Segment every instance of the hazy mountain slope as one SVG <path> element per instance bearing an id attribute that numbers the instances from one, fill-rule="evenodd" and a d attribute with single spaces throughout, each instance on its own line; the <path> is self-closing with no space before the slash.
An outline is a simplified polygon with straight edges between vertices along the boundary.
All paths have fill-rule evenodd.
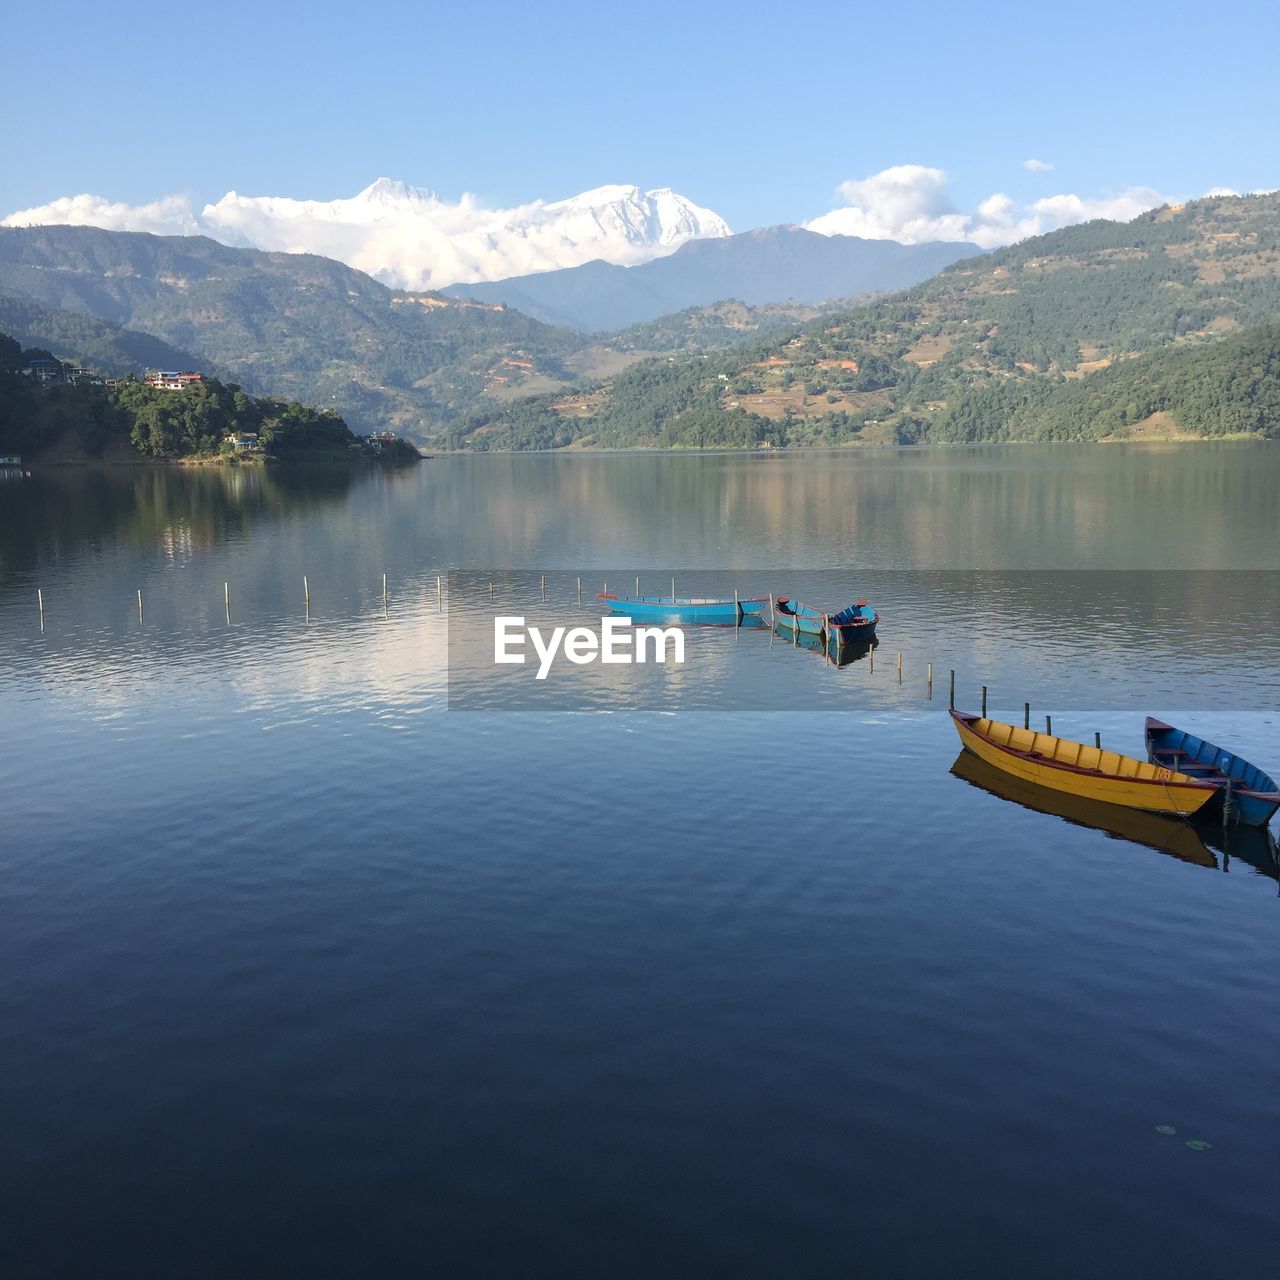
<path id="1" fill-rule="evenodd" d="M 1280 194 L 1209 199 L 1154 211 L 1126 224 L 1102 221 L 1067 228 L 952 266 L 923 284 L 849 312 L 811 322 L 802 331 L 709 359 L 691 359 L 650 372 L 641 364 L 590 397 L 563 397 L 553 405 L 514 405 L 493 419 L 474 414 L 466 421 L 481 441 L 501 436 L 518 448 L 526 425 L 530 441 L 549 438 L 548 411 L 570 420 L 574 433 L 615 444 L 646 444 L 683 434 L 671 420 L 696 411 L 701 439 L 782 436 L 791 443 L 969 438 L 1013 439 L 1029 420 L 1003 414 L 998 390 L 983 400 L 987 388 L 1088 379 L 1120 358 L 1176 345 L 1203 345 L 1280 315 Z M 1087 435 L 1083 418 L 1059 419 L 1055 431 Z"/>
<path id="2" fill-rule="evenodd" d="M 974 245 L 935 243 L 908 246 L 889 241 L 823 235 L 793 226 L 779 226 L 722 238 L 689 241 L 670 256 L 627 268 L 596 260 L 578 267 L 486 283 L 450 286 L 446 295 L 504 303 L 545 322 L 566 325 L 587 332 L 615 331 L 687 309 L 734 298 L 750 305 L 790 301 L 814 303 L 831 298 L 898 289 L 925 279 L 952 262 L 979 252 Z"/>
<path id="3" fill-rule="evenodd" d="M 507 389 L 525 380 L 566 377 L 562 361 L 586 345 L 578 335 L 548 327 L 506 308 L 463 303 L 434 294 L 400 294 L 335 261 L 313 256 L 230 248 L 203 237 L 166 237 L 57 226 L 0 230 L 0 291 L 28 297 L 47 307 L 92 315 L 147 333 L 198 355 L 248 386 L 338 409 L 355 428 L 393 425 L 425 438 L 495 385 Z"/>
<path id="4" fill-rule="evenodd" d="M 150 334 L 132 330 L 88 314 L 46 307 L 32 300 L 0 294 L 0 331 L 9 334 L 27 347 L 45 348 L 61 360 L 82 362 L 104 373 L 140 373 L 147 368 L 184 369 L 207 364 L 202 357 L 173 346 Z"/>

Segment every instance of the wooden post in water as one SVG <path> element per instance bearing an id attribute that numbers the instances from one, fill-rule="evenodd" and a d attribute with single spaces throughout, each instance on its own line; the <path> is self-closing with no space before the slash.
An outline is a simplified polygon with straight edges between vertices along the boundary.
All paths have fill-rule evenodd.
<path id="1" fill-rule="evenodd" d="M 494 592 L 493 583 L 491 579 L 489 582 L 489 597 L 492 602 L 494 596 Z M 579 580 L 579 600 L 580 598 L 580 578 Z"/>
<path id="2" fill-rule="evenodd" d="M 385 570 L 382 576 L 382 600 L 385 620 L 388 615 L 388 592 L 387 575 Z"/>
<path id="3" fill-rule="evenodd" d="M 230 624 L 229 599 L 229 582 L 224 582 L 224 610 L 227 624 Z"/>
<path id="4" fill-rule="evenodd" d="M 950 668 L 949 708 L 954 711 L 955 705 L 955 670 Z"/>
<path id="5" fill-rule="evenodd" d="M 635 579 L 635 594 L 638 599 L 640 592 L 640 579 L 638 574 Z"/>
<path id="6" fill-rule="evenodd" d="M 140 623 L 144 621 L 143 603 L 142 592 L 140 588 L 137 591 L 138 614 Z"/>
<path id="7" fill-rule="evenodd" d="M 903 655 L 900 650 L 897 655 L 897 679 L 899 684 L 902 684 L 903 664 Z"/>
<path id="8" fill-rule="evenodd" d="M 1029 702 L 1024 702 L 1024 729 L 1029 729 L 1030 715 L 1030 706 Z"/>
<path id="9" fill-rule="evenodd" d="M 981 715 L 983 719 L 987 718 L 987 702 L 988 686 L 981 686 Z"/>
<path id="10" fill-rule="evenodd" d="M 309 622 L 310 605 L 309 584 L 307 575 L 304 575 L 304 620 Z"/>
<path id="11" fill-rule="evenodd" d="M 776 625 L 776 613 L 774 597 L 771 592 L 769 596 L 770 610 L 770 617 L 771 627 Z"/>
<path id="12" fill-rule="evenodd" d="M 545 588 L 545 574 L 542 574 L 540 580 L 540 595 L 542 600 L 545 601 L 546 597 Z"/>
<path id="13" fill-rule="evenodd" d="M 581 582 L 581 578 L 579 575 L 576 580 L 577 590 L 577 598 L 579 605 L 581 602 L 582 591 Z M 491 584 L 491 599 L 492 597 L 492 582 Z"/>
<path id="14" fill-rule="evenodd" d="M 874 657 L 875 647 L 873 644 L 869 652 L 869 674 L 874 674 Z"/>
<path id="15" fill-rule="evenodd" d="M 676 602 L 675 601 L 675 581 L 674 576 L 671 581 L 671 593 L 672 603 Z"/>
<path id="16" fill-rule="evenodd" d="M 928 700 L 932 700 L 933 678 L 933 665 L 931 662 L 927 664 L 927 692 Z"/>
<path id="17" fill-rule="evenodd" d="M 45 629 L 44 606 L 42 589 L 38 589 L 38 604 L 40 627 L 42 633 Z"/>
<path id="18" fill-rule="evenodd" d="M 439 574 L 437 577 L 437 598 L 438 606 L 442 605 L 442 579 Z"/>
<path id="19" fill-rule="evenodd" d="M 735 613 L 735 625 L 740 627 L 742 620 L 742 612 L 739 599 L 739 594 L 736 585 L 734 591 Z"/>

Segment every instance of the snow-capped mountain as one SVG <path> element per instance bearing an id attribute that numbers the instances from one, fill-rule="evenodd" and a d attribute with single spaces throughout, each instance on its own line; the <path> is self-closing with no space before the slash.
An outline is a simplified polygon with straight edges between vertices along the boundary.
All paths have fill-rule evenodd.
<path id="1" fill-rule="evenodd" d="M 230 194 L 203 209 L 200 221 L 221 241 L 266 249 L 315 252 L 338 259 L 397 287 L 420 289 L 510 276 L 512 263 L 523 263 L 520 274 L 578 264 L 599 258 L 622 265 L 643 262 L 671 251 L 693 238 L 731 234 L 721 217 L 666 189 L 645 192 L 634 186 L 603 186 L 565 200 L 532 203 L 511 209 L 489 209 L 469 195 L 452 204 L 430 191 L 382 178 L 352 198 L 323 202 Z"/>
<path id="2" fill-rule="evenodd" d="M 574 266 L 596 259 L 627 266 L 665 255 L 691 239 L 732 234 L 724 219 L 667 188 L 647 191 L 624 185 L 603 186 L 564 200 L 533 202 L 512 208 L 489 208 L 471 194 L 449 202 L 431 191 L 382 177 L 355 196 L 327 201 L 241 195 L 233 190 L 196 213 L 188 200 L 171 196 L 150 205 L 127 206 L 89 195 L 69 197 L 3 218 L 4 225 L 74 224 L 185 235 L 201 233 L 225 244 L 276 251 L 315 253 L 342 261 L 393 286 L 417 290 L 496 279 Z"/>

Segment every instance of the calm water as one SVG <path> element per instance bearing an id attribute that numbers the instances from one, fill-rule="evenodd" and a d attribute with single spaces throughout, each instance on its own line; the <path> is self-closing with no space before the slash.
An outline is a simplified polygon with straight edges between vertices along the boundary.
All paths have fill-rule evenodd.
<path id="1" fill-rule="evenodd" d="M 1055 731 L 1138 752 L 1145 712 L 1183 719 L 1277 772 L 1280 745 L 1280 449 L 1242 445 L 1185 449 L 1018 449 L 781 457 L 540 457 L 431 460 L 409 474 L 65 473 L 0 485 L 0 1135 L 0 1273 L 6 1276 L 509 1275 L 1272 1276 L 1276 1263 L 1280 898 L 1267 854 L 1141 823 L 1124 838 L 1004 799 L 957 757 L 944 674 L 954 667 L 963 706 L 987 684 L 993 715 L 1053 714 Z M 459 648 L 463 622 L 515 605 L 535 619 L 586 622 L 600 586 L 665 588 L 673 572 L 682 585 L 871 595 L 885 615 L 879 650 L 840 667 L 758 632 L 694 631 L 686 668 L 585 678 L 564 713 L 525 680 L 513 702 Z"/>

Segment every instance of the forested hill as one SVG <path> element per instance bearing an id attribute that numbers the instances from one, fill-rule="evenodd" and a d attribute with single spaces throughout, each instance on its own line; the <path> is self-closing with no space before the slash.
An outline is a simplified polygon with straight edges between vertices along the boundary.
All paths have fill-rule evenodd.
<path id="1" fill-rule="evenodd" d="M 55 335 L 26 323 L 15 309 L 20 303 L 95 318 L 191 353 L 172 367 L 218 368 L 253 390 L 266 390 L 334 408 L 364 430 L 390 427 L 426 437 L 488 393 L 508 394 L 526 384 L 535 389 L 573 378 L 563 363 L 587 345 L 582 336 L 542 324 L 501 306 L 464 303 L 431 293 L 394 292 L 363 273 L 322 257 L 226 247 L 206 238 L 113 232 L 87 227 L 50 227 L 0 228 L 0 309 L 28 340 L 54 347 Z M 80 355 L 73 335 L 58 354 Z"/>
<path id="2" fill-rule="evenodd" d="M 960 395 L 937 432 L 939 439 L 955 442 L 1030 440 L 1116 439 L 1189 435 L 1206 437 L 1245 436 L 1280 438 L 1280 320 L 1239 332 L 1217 343 L 1175 346 L 1117 362 L 1085 379 L 1020 378 L 995 381 Z"/>
<path id="3" fill-rule="evenodd" d="M 240 386 L 205 376 L 181 391 L 148 386 L 130 375 L 116 381 L 65 367 L 46 349 L 26 347 L 14 337 L 0 333 L 0 454 L 16 453 L 33 462 L 205 458 L 257 458 L 290 461 L 350 463 L 371 456 L 392 462 L 417 460 L 417 451 L 401 441 L 359 442 L 338 414 L 294 402 L 247 395 Z"/>
<path id="4" fill-rule="evenodd" d="M 147 369 L 183 369 L 201 367 L 218 372 L 211 364 L 193 353 L 174 346 L 148 333 L 139 332 L 83 312 L 63 310 L 45 306 L 28 299 L 0 295 L 0 330 L 26 346 L 44 349 L 92 366 L 119 372 L 141 374 Z"/>
<path id="5" fill-rule="evenodd" d="M 1086 425 L 1083 393 L 1069 388 L 1139 354 L 1202 348 L 1280 315 L 1280 194 L 1208 199 L 1154 211 L 1128 223 L 1098 221 L 1065 229 L 954 265 L 924 284 L 734 352 L 637 366 L 590 394 L 509 405 L 500 415 L 473 414 L 453 436 L 461 447 L 538 447 L 577 440 L 612 445 L 893 442 L 960 439 L 1085 438 L 1098 427 Z M 1021 396 L 1038 407 L 1035 416 L 1005 413 Z M 1129 372 L 1099 384 L 1096 395 L 1138 374 Z M 1276 434 L 1269 420 L 1239 429 Z M 1066 408 L 1049 415 L 1045 407 L 1056 393 Z M 1198 430 L 1220 430 L 1200 416 Z"/>

